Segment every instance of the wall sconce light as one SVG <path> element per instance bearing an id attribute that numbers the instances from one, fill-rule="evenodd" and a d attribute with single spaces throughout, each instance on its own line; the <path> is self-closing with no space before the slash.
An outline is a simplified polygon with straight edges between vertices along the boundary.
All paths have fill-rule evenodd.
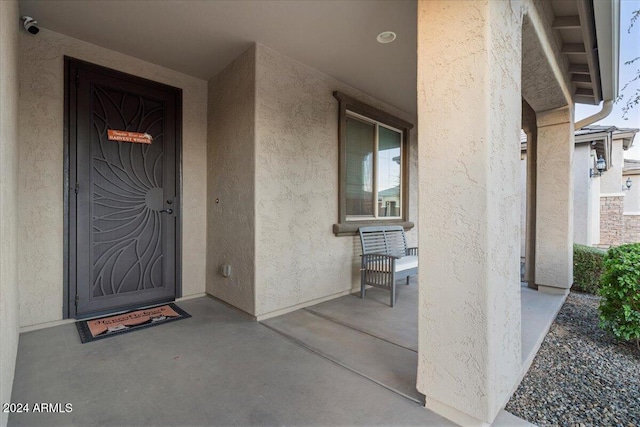
<path id="1" fill-rule="evenodd" d="M 596 166 L 597 172 L 594 172 L 594 168 L 590 168 L 590 177 L 592 178 L 597 176 L 601 176 L 606 167 L 606 162 L 601 154 L 596 162 Z"/>
<path id="2" fill-rule="evenodd" d="M 626 184 L 622 187 L 622 191 L 629 191 L 632 185 L 632 181 L 631 178 L 628 178 L 625 183 Z"/>

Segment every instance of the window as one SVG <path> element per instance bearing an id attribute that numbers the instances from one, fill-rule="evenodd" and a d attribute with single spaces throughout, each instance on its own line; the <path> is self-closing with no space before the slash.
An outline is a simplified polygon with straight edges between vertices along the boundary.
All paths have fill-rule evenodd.
<path id="1" fill-rule="evenodd" d="M 360 226 L 375 224 L 398 224 L 410 228 L 414 225 L 407 220 L 408 202 L 408 169 L 407 165 L 409 132 L 413 125 L 387 113 L 364 104 L 338 92 L 334 92 L 334 96 L 340 101 L 339 138 L 340 151 L 339 202 L 339 221 L 334 226 L 335 235 L 355 234 Z"/>
<path id="2" fill-rule="evenodd" d="M 346 221 L 382 218 L 401 218 L 402 168 L 402 131 L 387 126 L 347 110 L 346 124 Z"/>

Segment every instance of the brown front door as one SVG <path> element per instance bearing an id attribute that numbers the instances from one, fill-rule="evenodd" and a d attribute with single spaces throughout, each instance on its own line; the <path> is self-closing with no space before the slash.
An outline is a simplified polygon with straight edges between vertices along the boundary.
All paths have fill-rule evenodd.
<path id="1" fill-rule="evenodd" d="M 178 89 L 72 59 L 67 59 L 66 67 L 68 79 L 69 179 L 69 315 L 79 317 L 172 300 L 177 296 L 179 285 L 179 223 L 180 219 L 179 172 L 181 93 Z"/>

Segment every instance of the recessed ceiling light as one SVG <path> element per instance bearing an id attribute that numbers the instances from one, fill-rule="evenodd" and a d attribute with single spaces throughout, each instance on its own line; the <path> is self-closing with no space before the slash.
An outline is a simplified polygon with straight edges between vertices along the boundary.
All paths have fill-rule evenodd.
<path id="1" fill-rule="evenodd" d="M 396 33 L 395 33 L 391 31 L 384 31 L 377 36 L 377 41 L 380 43 L 385 44 L 393 42 L 396 38 Z"/>

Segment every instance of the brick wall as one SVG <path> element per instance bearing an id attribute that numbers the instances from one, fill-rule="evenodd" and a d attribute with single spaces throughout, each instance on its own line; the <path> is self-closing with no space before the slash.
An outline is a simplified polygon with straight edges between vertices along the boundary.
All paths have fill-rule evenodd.
<path id="1" fill-rule="evenodd" d="M 600 244 L 614 246 L 620 245 L 624 243 L 624 231 L 625 225 L 623 212 L 624 212 L 624 196 L 608 196 L 600 198 Z"/>
<path id="2" fill-rule="evenodd" d="M 616 246 L 627 243 L 636 243 L 640 242 L 640 214 L 628 215 L 624 214 L 624 196 L 607 196 L 600 198 L 600 246 L 606 247 L 611 246 Z"/>
<path id="3" fill-rule="evenodd" d="M 640 215 L 635 214 L 633 215 L 624 215 L 624 243 L 636 243 L 640 242 Z"/>

